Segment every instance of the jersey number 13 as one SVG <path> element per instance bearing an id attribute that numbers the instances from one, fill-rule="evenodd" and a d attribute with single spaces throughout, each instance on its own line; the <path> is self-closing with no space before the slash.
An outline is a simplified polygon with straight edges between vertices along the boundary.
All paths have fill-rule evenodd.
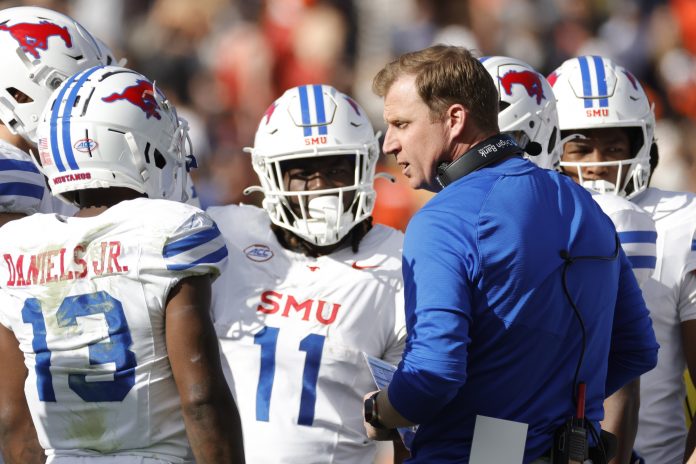
<path id="1" fill-rule="evenodd" d="M 121 302 L 103 291 L 93 293 L 67 297 L 62 301 L 55 315 L 57 326 L 62 329 L 80 325 L 76 318 L 90 315 L 103 314 L 108 328 L 109 339 L 88 345 L 89 365 L 115 364 L 114 380 L 87 381 L 85 373 L 68 373 L 68 387 L 86 402 L 111 402 L 122 401 L 135 384 L 136 355 L 130 350 L 132 340 Z M 45 402 L 56 402 L 51 370 L 51 350 L 47 345 L 46 324 L 39 299 L 34 298 L 26 299 L 22 312 L 23 321 L 32 325 L 33 333 L 32 347 L 36 355 L 35 369 L 37 380 L 38 399 Z M 83 368 L 78 371 L 85 372 Z"/>

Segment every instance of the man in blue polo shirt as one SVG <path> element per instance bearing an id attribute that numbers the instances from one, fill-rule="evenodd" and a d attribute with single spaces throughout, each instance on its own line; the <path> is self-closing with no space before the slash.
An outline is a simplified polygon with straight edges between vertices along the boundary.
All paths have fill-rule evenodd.
<path id="1" fill-rule="evenodd" d="M 438 46 L 400 56 L 376 75 L 373 88 L 384 100 L 384 115 L 388 126 L 383 151 L 394 156 L 411 186 L 439 193 L 410 220 L 404 243 L 403 262 L 408 336 L 402 360 L 387 391 L 366 395 L 366 428 L 371 438 L 385 438 L 383 429 L 419 424 L 411 449 L 411 463 L 468 463 L 477 415 L 520 422 L 528 425 L 524 462 L 532 462 L 552 450 L 555 433 L 578 414 L 579 384 L 586 384 L 585 411 L 587 436 L 598 435 L 604 398 L 628 382 L 654 367 L 658 348 L 645 304 L 629 263 L 619 245 L 613 224 L 584 190 L 559 173 L 541 169 L 521 157 L 522 152 L 511 139 L 498 133 L 498 93 L 482 64 L 463 47 Z M 521 80 L 510 85 L 527 85 L 530 93 L 535 87 Z M 590 446 L 597 445 L 597 439 L 589 438 Z"/>

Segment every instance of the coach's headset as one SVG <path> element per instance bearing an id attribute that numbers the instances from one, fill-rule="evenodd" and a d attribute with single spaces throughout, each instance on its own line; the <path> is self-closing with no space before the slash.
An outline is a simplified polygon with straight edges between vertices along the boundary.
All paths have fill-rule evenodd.
<path id="1" fill-rule="evenodd" d="M 497 134 L 476 145 L 456 160 L 450 163 L 444 162 L 437 167 L 437 181 L 443 188 L 455 181 L 479 169 L 504 160 L 513 156 L 523 156 L 525 152 L 511 137 L 505 134 Z M 584 423 L 584 406 L 581 422 L 576 422 L 574 431 L 577 431 L 577 425 L 580 424 L 581 436 L 578 450 L 568 450 L 570 443 L 579 437 L 569 437 L 566 423 L 557 431 L 552 448 L 552 463 L 559 463 L 573 462 L 572 451 L 578 452 L 577 459 L 587 458 L 588 454 L 587 435 L 587 427 L 594 438 L 600 453 L 595 462 L 607 462 L 614 453 L 616 449 L 606 450 L 603 441 L 605 431 L 602 438 L 595 430 L 591 422 Z M 586 346 L 586 328 L 581 314 L 570 294 L 567 283 L 567 270 L 574 262 L 587 260 L 608 261 L 616 260 L 619 256 L 620 244 L 619 238 L 615 234 L 615 249 L 613 254 L 609 256 L 571 256 L 568 250 L 562 250 L 558 253 L 563 261 L 562 278 L 563 289 L 566 297 L 579 323 L 582 340 L 581 350 L 574 374 L 572 393 L 573 402 L 577 405 L 578 401 L 578 386 L 585 383 L 577 379 L 584 357 Z M 557 443 L 560 435 L 563 435 L 561 443 Z"/>
<path id="2" fill-rule="evenodd" d="M 450 163 L 444 162 L 437 167 L 437 174 L 436 179 L 443 188 L 455 181 L 477 170 L 512 156 L 524 156 L 524 150 L 516 144 L 514 140 L 511 136 L 504 134 L 496 134 L 473 147 L 456 160 Z"/>

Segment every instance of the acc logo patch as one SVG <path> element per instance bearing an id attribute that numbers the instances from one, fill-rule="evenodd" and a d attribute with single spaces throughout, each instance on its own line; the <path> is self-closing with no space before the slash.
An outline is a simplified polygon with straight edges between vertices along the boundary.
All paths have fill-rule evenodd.
<path id="1" fill-rule="evenodd" d="M 96 149 L 98 146 L 97 142 L 92 139 L 86 138 L 77 141 L 73 146 L 74 149 L 80 152 L 90 152 Z"/>
<path id="2" fill-rule="evenodd" d="M 261 244 L 253 244 L 244 249 L 244 252 L 248 259 L 257 262 L 264 262 L 270 260 L 274 255 L 272 251 L 268 246 Z"/>

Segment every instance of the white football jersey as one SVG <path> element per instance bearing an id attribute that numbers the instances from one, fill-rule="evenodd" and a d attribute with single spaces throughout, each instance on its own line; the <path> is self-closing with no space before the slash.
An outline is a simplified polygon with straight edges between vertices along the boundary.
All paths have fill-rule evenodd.
<path id="1" fill-rule="evenodd" d="M 223 355 L 223 366 L 241 414 L 247 464 L 372 463 L 376 445 L 366 438 L 363 425 L 362 396 L 376 389 L 362 352 L 395 364 L 400 361 L 405 339 L 401 259 L 403 233 L 378 224 L 362 239 L 357 254 L 349 247 L 315 259 L 283 248 L 272 231 L 266 211 L 252 206 L 228 206 L 208 209 L 226 240 L 229 251 L 228 270 L 213 286 L 213 316 Z"/>
<path id="2" fill-rule="evenodd" d="M 654 222 L 651 215 L 635 204 L 620 196 L 610 193 L 602 194 L 595 192 L 591 192 L 594 200 L 598 203 L 605 214 L 610 217 L 616 229 L 622 247 L 633 269 L 634 274 L 641 288 L 653 273 L 656 265 L 656 246 L 657 234 Z"/>
<path id="3" fill-rule="evenodd" d="M 65 217 L 54 214 L 38 214 L 8 223 L 0 229 L 0 286 L 22 304 L 14 307 L 0 307 L 0 322 L 14 332 L 20 343 L 28 370 L 25 393 L 40 442 L 49 456 L 90 456 L 105 453 L 156 457 L 174 463 L 190 462 L 192 458 L 180 409 L 180 399 L 173 379 L 165 342 L 165 307 L 169 291 L 183 278 L 196 275 L 218 275 L 228 252 L 219 231 L 211 219 L 199 209 L 181 203 L 140 198 L 119 203 L 97 216 L 87 218 Z"/>
<path id="4" fill-rule="evenodd" d="M 48 213 L 52 211 L 50 191 L 47 187 L 43 176 L 33 162 L 29 154 L 0 139 L 0 213 L 23 213 L 28 215 L 38 212 Z"/>
<path id="5" fill-rule="evenodd" d="M 657 340 L 660 345 L 657 367 L 641 377 L 641 396 L 638 433 L 635 446 L 648 463 L 672 464 L 682 462 L 685 445 L 686 431 L 683 408 L 685 389 L 682 376 L 685 367 L 679 323 L 696 318 L 696 280 L 693 272 L 696 268 L 696 196 L 690 193 L 672 192 L 649 188 L 632 200 L 653 216 L 657 231 L 657 262 L 653 275 L 643 286 L 643 294 L 650 312 Z"/>

